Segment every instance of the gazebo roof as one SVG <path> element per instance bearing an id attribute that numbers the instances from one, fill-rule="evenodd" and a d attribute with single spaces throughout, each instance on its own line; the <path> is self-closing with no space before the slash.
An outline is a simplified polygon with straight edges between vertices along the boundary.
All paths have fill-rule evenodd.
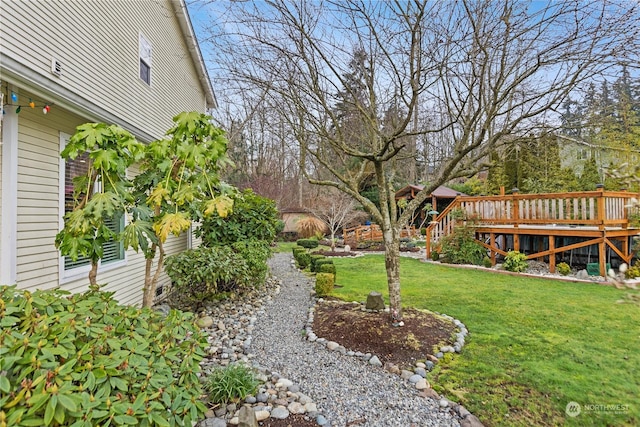
<path id="1" fill-rule="evenodd" d="M 434 190 L 431 194 L 431 197 L 446 199 L 455 199 L 458 195 L 465 196 L 467 195 L 457 191 L 448 187 L 441 185 Z M 409 185 L 395 192 L 395 198 L 397 199 L 405 197 L 409 200 L 413 199 L 415 194 L 424 189 L 424 186 L 418 185 Z"/>

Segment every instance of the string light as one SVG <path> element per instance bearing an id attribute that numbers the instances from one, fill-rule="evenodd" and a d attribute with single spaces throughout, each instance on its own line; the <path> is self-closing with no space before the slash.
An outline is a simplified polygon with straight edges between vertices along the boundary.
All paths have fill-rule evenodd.
<path id="1" fill-rule="evenodd" d="M 29 105 L 32 109 L 35 108 L 35 102 L 33 102 L 30 98 L 29 103 Z"/>
<path id="2" fill-rule="evenodd" d="M 50 107 L 48 104 L 44 106 L 43 110 L 43 114 L 47 115 L 46 114 L 50 111 Z"/>
<path id="3" fill-rule="evenodd" d="M 18 101 L 18 97 L 16 93 L 12 91 L 11 94 L 11 98 L 12 102 L 16 102 Z"/>
<path id="4" fill-rule="evenodd" d="M 18 106 L 15 111 L 16 114 L 19 114 L 21 110 L 21 106 Z"/>
<path id="5" fill-rule="evenodd" d="M 19 114 L 22 110 L 22 108 L 30 107 L 31 109 L 42 108 L 42 113 L 45 115 L 49 113 L 54 103 L 44 101 L 40 101 L 37 99 L 29 98 L 29 102 L 25 104 L 18 103 L 19 97 L 17 93 L 9 90 L 9 85 L 2 81 L 2 90 L 0 93 L 0 117 L 6 115 L 8 107 L 15 107 L 15 114 Z M 7 102 L 11 100 L 11 104 Z"/>

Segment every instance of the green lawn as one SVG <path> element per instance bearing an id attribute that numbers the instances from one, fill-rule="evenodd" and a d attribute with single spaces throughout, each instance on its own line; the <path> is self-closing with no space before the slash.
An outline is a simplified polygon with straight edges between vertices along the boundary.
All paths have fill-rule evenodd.
<path id="1" fill-rule="evenodd" d="M 427 309 L 451 315 L 465 323 L 471 333 L 462 353 L 447 364 L 441 363 L 430 375 L 429 379 L 436 390 L 463 404 L 487 425 L 573 425 L 577 426 L 640 425 L 640 306 L 615 303 L 627 292 L 603 285 L 567 282 L 511 276 L 480 270 L 474 270 L 424 263 L 414 259 L 401 258 L 401 277 L 403 305 Z M 334 292 L 335 296 L 347 300 L 363 300 L 370 290 L 380 291 L 388 297 L 383 256 L 370 255 L 356 259 L 335 258 L 338 288 Z M 572 418 L 565 415 L 566 404 L 573 401 L 582 405 L 582 413 Z M 605 405 L 621 405 L 616 410 Z"/>

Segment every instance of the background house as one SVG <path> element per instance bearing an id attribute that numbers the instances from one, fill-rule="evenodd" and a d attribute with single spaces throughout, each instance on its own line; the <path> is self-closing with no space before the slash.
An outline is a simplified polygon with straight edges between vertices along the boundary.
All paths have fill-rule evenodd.
<path id="1" fill-rule="evenodd" d="M 61 226 L 72 177 L 84 168 L 83 159 L 65 163 L 58 155 L 77 126 L 86 122 L 106 122 L 120 125 L 131 132 L 143 143 L 162 138 L 172 124 L 172 117 L 182 111 L 206 111 L 215 106 L 214 95 L 183 0 L 167 0 L 127 2 L 70 2 L 5 0 L 0 3 L 2 22 L 0 29 L 0 83 L 3 104 L 0 169 L 0 284 L 16 283 L 23 289 L 60 288 L 76 292 L 86 289 L 88 264 L 62 258 L 54 245 L 54 238 Z M 144 272 L 144 257 L 114 244 L 105 249 L 105 259 L 98 272 L 98 283 L 108 283 L 107 288 L 123 303 L 141 302 Z M 167 253 L 173 253 L 188 248 L 191 237 L 186 235 L 168 242 Z"/>

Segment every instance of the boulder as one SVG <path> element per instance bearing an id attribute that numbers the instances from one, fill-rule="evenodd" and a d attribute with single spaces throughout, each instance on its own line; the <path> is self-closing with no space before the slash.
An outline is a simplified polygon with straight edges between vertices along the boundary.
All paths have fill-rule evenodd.
<path id="1" fill-rule="evenodd" d="M 382 294 L 378 292 L 372 291 L 367 297 L 365 308 L 368 310 L 384 310 L 385 306 Z"/>
<path id="2" fill-rule="evenodd" d="M 258 422 L 256 416 L 256 414 L 254 410 L 247 406 L 241 406 L 238 417 L 238 427 L 258 427 Z"/>

